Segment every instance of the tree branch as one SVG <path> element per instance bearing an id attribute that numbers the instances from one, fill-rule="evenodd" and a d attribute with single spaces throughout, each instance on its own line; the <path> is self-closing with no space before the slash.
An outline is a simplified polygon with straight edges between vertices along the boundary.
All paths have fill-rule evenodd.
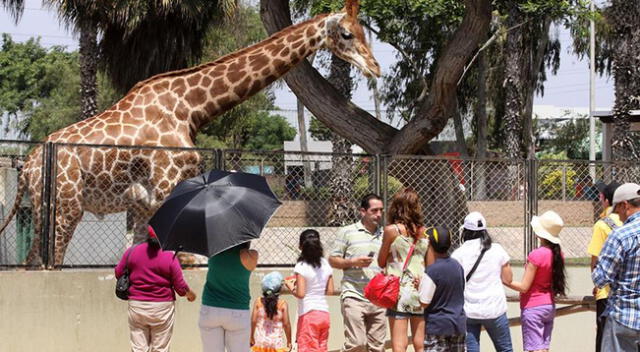
<path id="1" fill-rule="evenodd" d="M 315 117 L 336 133 L 360 146 L 368 153 L 383 153 L 385 146 L 389 144 L 392 137 L 397 133 L 396 129 L 381 121 L 352 103 L 336 90 L 307 60 L 303 61 L 285 75 L 284 79 L 290 88 Z M 288 0 L 260 0 L 260 11 L 262 20 L 268 33 L 272 34 L 292 25 L 290 10 Z"/>
<path id="2" fill-rule="evenodd" d="M 429 97 L 419 107 L 415 117 L 393 138 L 390 145 L 386 148 L 388 153 L 407 154 L 415 153 L 423 149 L 426 144 L 443 130 L 454 108 L 456 94 L 457 82 L 463 72 L 465 66 L 477 49 L 480 42 L 487 35 L 491 19 L 491 0 L 465 0 L 466 10 L 463 20 L 445 49 L 442 56 L 438 60 L 437 67 L 431 84 Z"/>

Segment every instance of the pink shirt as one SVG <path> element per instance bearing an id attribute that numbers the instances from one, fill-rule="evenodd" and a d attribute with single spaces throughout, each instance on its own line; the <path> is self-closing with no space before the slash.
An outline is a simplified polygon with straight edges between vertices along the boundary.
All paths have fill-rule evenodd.
<path id="1" fill-rule="evenodd" d="M 128 262 L 128 266 L 130 277 L 129 300 L 160 302 L 174 301 L 175 297 L 174 290 L 182 297 L 190 290 L 183 277 L 181 267 L 179 262 L 172 251 L 152 250 L 146 242 L 136 246 L 129 257 Z M 127 253 L 132 250 L 129 248 L 125 253 L 115 269 L 116 278 L 118 278 L 123 274 L 127 258 Z"/>
<path id="2" fill-rule="evenodd" d="M 554 296 L 552 282 L 552 273 L 553 253 L 550 248 L 542 246 L 530 252 L 527 258 L 527 262 L 532 264 L 537 267 L 536 273 L 531 286 L 528 291 L 528 292 L 520 294 L 520 309 L 538 306 L 554 304 Z"/>

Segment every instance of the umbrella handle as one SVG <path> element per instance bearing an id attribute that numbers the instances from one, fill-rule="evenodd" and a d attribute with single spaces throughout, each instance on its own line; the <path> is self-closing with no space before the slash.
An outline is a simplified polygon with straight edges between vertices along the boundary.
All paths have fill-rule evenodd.
<path id="1" fill-rule="evenodd" d="M 174 253 L 173 259 L 175 259 L 177 255 L 183 248 L 184 247 L 180 245 L 179 247 L 178 245 L 178 248 Z"/>

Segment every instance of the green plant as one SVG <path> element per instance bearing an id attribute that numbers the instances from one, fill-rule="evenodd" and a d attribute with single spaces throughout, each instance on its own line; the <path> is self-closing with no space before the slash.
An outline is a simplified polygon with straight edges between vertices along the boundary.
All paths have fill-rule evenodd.
<path id="1" fill-rule="evenodd" d="M 354 186 L 354 197 L 356 200 L 373 191 L 373 187 L 369 181 L 369 177 L 367 175 L 356 178 Z M 389 195 L 393 195 L 399 191 L 404 187 L 400 181 L 394 177 L 388 175 L 387 180 L 388 180 L 387 191 Z"/>
<path id="2" fill-rule="evenodd" d="M 300 189 L 300 198 L 304 200 L 325 200 L 330 199 L 331 193 L 328 187 L 304 187 Z"/>
<path id="3" fill-rule="evenodd" d="M 564 179 L 565 198 L 573 198 L 575 195 L 575 177 L 577 174 L 570 166 L 565 168 L 555 169 L 545 172 L 546 170 L 541 169 L 543 176 L 540 189 L 545 200 L 546 199 L 562 199 L 563 193 L 563 177 Z M 545 169 L 549 169 L 546 166 Z"/>

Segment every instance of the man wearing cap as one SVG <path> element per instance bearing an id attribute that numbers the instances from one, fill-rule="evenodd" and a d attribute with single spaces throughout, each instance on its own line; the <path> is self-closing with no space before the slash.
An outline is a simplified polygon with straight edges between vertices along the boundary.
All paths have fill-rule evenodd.
<path id="1" fill-rule="evenodd" d="M 592 237 L 588 247 L 588 252 L 591 256 L 591 271 L 595 269 L 598 259 L 600 253 L 605 241 L 610 233 L 616 228 L 622 226 L 619 216 L 612 211 L 612 206 L 614 193 L 620 184 L 614 181 L 607 185 L 600 181 L 596 185 L 599 191 L 599 198 L 602 204 L 603 212 L 600 219 L 594 224 Z M 609 292 L 609 285 L 601 289 L 594 288 L 594 293 L 596 300 L 596 322 L 597 326 L 596 341 L 596 352 L 600 352 L 603 330 L 606 319 L 603 315 L 606 305 Z"/>
<path id="2" fill-rule="evenodd" d="M 640 345 L 640 185 L 633 183 L 625 183 L 617 188 L 614 194 L 612 203 L 613 211 L 618 214 L 624 225 L 613 230 L 606 240 L 598 258 L 597 266 L 592 273 L 593 282 L 600 288 L 610 285 L 611 291 L 604 314 L 606 321 L 604 328 L 601 347 L 601 351 L 636 351 Z"/>
<path id="3" fill-rule="evenodd" d="M 381 198 L 374 194 L 369 194 L 362 198 L 360 210 L 361 220 L 354 224 L 346 226 L 340 229 L 329 257 L 329 263 L 334 268 L 343 270 L 343 277 L 341 283 L 341 304 L 345 330 L 345 342 L 341 351 L 350 352 L 383 352 L 387 328 L 384 308 L 377 307 L 364 297 L 364 287 L 380 270 L 374 257 L 378 252 L 382 243 L 382 233 L 380 225 L 382 219 L 383 203 Z"/>

